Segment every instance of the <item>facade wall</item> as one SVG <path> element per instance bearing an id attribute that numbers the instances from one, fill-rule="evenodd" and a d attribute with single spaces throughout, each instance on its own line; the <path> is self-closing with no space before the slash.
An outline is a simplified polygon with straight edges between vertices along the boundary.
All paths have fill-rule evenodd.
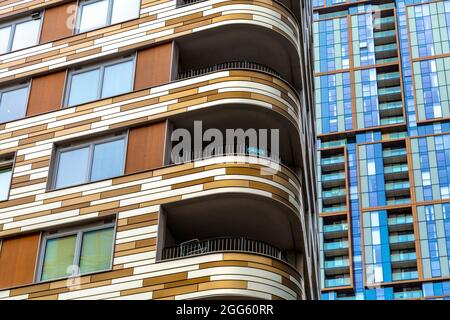
<path id="1" fill-rule="evenodd" d="M 114 21 L 115 9 L 110 1 L 104 25 L 84 27 L 83 13 L 89 5 L 82 1 L 10 1 L 0 3 L 0 38 L 13 29 L 0 53 L 0 299 L 203 299 L 207 298 L 318 299 L 318 219 L 316 213 L 314 178 L 315 156 L 306 146 L 314 145 L 312 81 L 311 65 L 311 8 L 309 3 L 293 1 L 232 1 L 212 0 L 187 3 L 176 1 L 131 1 L 138 4 L 135 15 Z M 240 125 L 262 129 L 280 129 L 283 140 L 277 162 L 267 156 L 268 150 L 250 150 L 201 158 L 189 155 L 177 163 L 171 156 L 173 145 L 169 138 L 176 129 L 192 130 L 193 120 L 201 120 L 210 126 L 235 129 Z M 254 50 L 250 45 L 241 50 L 236 43 L 250 43 L 258 35 L 269 42 Z M 233 49 L 229 53 L 219 49 L 213 54 L 205 54 L 200 48 L 220 48 L 224 44 Z M 220 199 L 228 199 L 229 213 L 221 213 Z M 20 35 L 24 26 L 32 28 L 28 38 Z M 274 59 L 279 54 L 287 55 L 286 61 Z M 35 37 L 34 43 L 15 49 Z M 278 232 L 280 237 L 269 232 L 269 225 Z M 273 48 L 263 56 L 264 46 Z M 181 222 L 190 214 L 189 223 Z M 118 6 L 124 1 L 113 1 Z"/>
<path id="2" fill-rule="evenodd" d="M 333 105 L 342 105 L 342 90 L 338 87 L 336 96 L 325 102 L 322 97 L 327 94 L 326 86 L 316 86 L 316 104 L 318 127 L 318 179 L 323 198 L 318 200 L 321 219 L 322 299 L 449 299 L 449 292 L 446 210 L 448 201 L 447 161 L 450 148 L 447 144 L 449 128 L 448 115 L 448 88 L 446 60 L 448 56 L 448 1 L 408 1 L 398 0 L 379 3 L 370 1 L 313 1 L 315 31 L 322 25 L 329 26 L 316 34 L 317 38 L 333 34 L 330 39 L 344 33 L 350 45 L 348 67 L 315 71 L 316 83 L 322 83 L 321 79 L 346 77 L 350 93 L 347 103 L 351 106 L 348 126 L 343 126 L 343 111 Z M 332 113 L 338 124 L 331 130 L 323 130 L 324 116 Z M 330 50 L 327 56 L 315 52 L 316 67 L 338 55 Z M 347 21 L 339 25 L 336 21 Z"/>

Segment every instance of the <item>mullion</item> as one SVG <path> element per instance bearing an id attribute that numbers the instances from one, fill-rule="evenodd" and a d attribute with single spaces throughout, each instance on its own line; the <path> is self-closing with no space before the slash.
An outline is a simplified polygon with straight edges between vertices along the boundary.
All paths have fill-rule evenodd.
<path id="1" fill-rule="evenodd" d="M 112 14 L 114 6 L 114 0 L 108 0 L 108 9 L 107 22 L 107 26 L 111 25 L 112 21 Z"/>
<path id="2" fill-rule="evenodd" d="M 7 51 L 7 52 L 11 52 L 12 50 L 13 43 L 15 34 L 16 28 L 17 23 L 13 23 L 11 26 L 11 28 L 9 40 Z"/>
<path id="3" fill-rule="evenodd" d="M 100 65 L 99 80 L 99 86 L 97 94 L 97 99 L 102 99 L 103 90 L 104 80 L 105 69 L 106 65 L 102 65 L 101 67 Z"/>
<path id="4" fill-rule="evenodd" d="M 92 176 L 92 170 L 94 153 L 95 145 L 96 144 L 92 143 L 89 146 L 89 153 L 87 171 L 87 180 L 86 178 L 85 182 L 91 182 Z"/>
<path id="5" fill-rule="evenodd" d="M 72 276 L 75 275 L 79 275 L 81 274 L 80 265 L 80 260 L 82 243 L 83 231 L 79 231 L 78 230 L 77 235 L 75 250 L 74 255 L 73 266 L 78 267 L 77 274 L 74 274 L 74 270 L 72 270 Z"/>

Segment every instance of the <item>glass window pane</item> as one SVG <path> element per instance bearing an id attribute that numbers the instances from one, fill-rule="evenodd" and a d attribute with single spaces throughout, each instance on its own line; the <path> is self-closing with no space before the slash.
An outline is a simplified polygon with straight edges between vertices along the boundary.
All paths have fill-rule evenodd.
<path id="1" fill-rule="evenodd" d="M 2 169 L 0 169 L 0 201 L 7 200 L 9 192 L 11 179 L 12 175 L 12 169 L 10 168 Z"/>
<path id="2" fill-rule="evenodd" d="M 132 19 L 139 17 L 140 8 L 140 4 L 141 0 L 114 0 L 114 5 L 113 7 L 111 23 L 113 24 L 115 23 Z"/>
<path id="3" fill-rule="evenodd" d="M 9 27 L 1 28 L 0 31 L 0 54 L 6 53 L 8 50 L 9 38 L 10 36 L 11 26 L 7 26 Z"/>
<path id="4" fill-rule="evenodd" d="M 99 230 L 84 233 L 83 235 L 80 262 L 80 273 L 83 274 L 95 272 L 109 269 L 111 264 L 113 237 L 113 228 L 109 228 L 105 229 Z"/>
<path id="5" fill-rule="evenodd" d="M 123 174 L 124 149 L 125 143 L 125 139 L 117 140 L 96 145 L 94 149 L 93 164 L 92 166 L 91 181 L 95 181 L 109 178 L 121 175 Z"/>
<path id="6" fill-rule="evenodd" d="M 12 47 L 12 51 L 21 49 L 29 47 L 37 44 L 38 40 L 40 24 L 40 19 L 36 20 L 33 20 L 17 24 L 15 29 L 13 42 Z"/>
<path id="7" fill-rule="evenodd" d="M 87 147 L 69 151 L 61 152 L 59 159 L 57 175 L 56 180 L 56 188 L 60 188 L 81 183 L 86 182 L 87 178 L 88 165 L 89 151 L 89 147 Z"/>
<path id="8" fill-rule="evenodd" d="M 72 274 L 76 243 L 77 235 L 71 235 L 69 236 L 47 240 L 46 245 L 43 263 L 41 281 L 60 278 L 69 276 Z"/>
<path id="9" fill-rule="evenodd" d="M 17 89 L 7 91 L 2 93 L 0 97 L 0 122 L 6 122 L 15 120 L 24 117 L 26 112 L 26 106 L 28 95 L 28 87 Z"/>
<path id="10" fill-rule="evenodd" d="M 100 69 L 97 69 L 73 75 L 71 79 L 70 89 L 69 96 L 68 105 L 71 106 L 76 105 L 95 100 L 98 98 L 98 87 L 99 83 Z"/>
<path id="11" fill-rule="evenodd" d="M 107 24 L 108 10 L 108 0 L 103 0 L 90 4 L 86 4 L 82 6 L 80 24 L 79 28 L 79 32 L 83 32 L 104 26 Z"/>
<path id="12" fill-rule="evenodd" d="M 126 62 L 120 63 L 106 67 L 105 67 L 103 88 L 102 91 L 102 98 L 109 97 L 131 91 L 133 71 L 133 67 L 134 65 L 133 61 L 128 61 Z"/>

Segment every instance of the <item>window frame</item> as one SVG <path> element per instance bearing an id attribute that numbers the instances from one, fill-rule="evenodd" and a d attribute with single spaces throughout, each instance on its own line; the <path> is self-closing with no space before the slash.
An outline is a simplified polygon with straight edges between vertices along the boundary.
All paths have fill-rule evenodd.
<path id="1" fill-rule="evenodd" d="M 84 30 L 80 32 L 81 18 L 82 20 L 83 7 L 87 5 L 93 4 L 97 2 L 103 1 L 105 0 L 79 0 L 78 2 L 76 22 L 74 30 L 74 35 L 80 34 L 93 31 L 99 29 L 122 23 L 139 18 L 142 5 L 142 0 L 139 0 L 139 9 L 138 16 L 135 18 L 125 20 L 112 24 L 112 16 L 114 5 L 114 0 L 108 0 L 108 10 L 107 15 L 106 24 L 102 26 Z"/>
<path id="2" fill-rule="evenodd" d="M 110 135 L 97 137 L 92 138 L 88 140 L 77 141 L 64 145 L 56 146 L 53 158 L 55 162 L 54 166 L 51 172 L 50 181 L 51 179 L 50 187 L 46 190 L 59 190 L 96 182 L 115 178 L 124 175 L 126 166 L 129 130 Z M 117 176 L 104 179 L 91 181 L 90 179 L 92 172 L 94 153 L 95 146 L 103 143 L 116 141 L 124 139 L 123 161 L 121 174 Z M 57 188 L 56 185 L 61 153 L 84 148 L 89 146 L 88 165 L 85 181 L 77 184 Z"/>
<path id="3" fill-rule="evenodd" d="M 0 124 L 7 123 L 18 120 L 23 119 L 27 117 L 27 112 L 29 101 L 31 89 L 31 81 L 25 81 L 27 82 L 16 84 L 11 86 L 0 88 L 0 109 L 1 107 L 1 102 L 3 94 L 4 94 L 11 91 L 18 90 L 25 88 L 27 88 L 27 92 L 26 96 L 24 110 L 25 108 L 24 116 L 21 117 L 14 120 L 4 121 L 0 118 Z"/>
<path id="4" fill-rule="evenodd" d="M 75 276 L 84 276 L 110 271 L 112 270 L 114 258 L 114 249 L 116 241 L 117 223 L 117 216 L 110 222 L 104 221 L 79 227 L 66 228 L 55 232 L 41 232 L 40 246 L 38 250 L 38 257 L 35 275 L 33 283 L 41 283 L 52 282 L 60 280 L 68 279 Z M 44 260 L 46 249 L 48 239 L 49 240 L 60 238 L 73 235 L 77 236 L 76 240 L 73 265 L 77 266 L 79 272 L 79 265 L 83 240 L 83 234 L 94 231 L 111 228 L 113 228 L 113 240 L 111 244 L 111 260 L 108 268 L 103 270 L 99 270 L 83 274 L 73 272 L 71 275 L 52 279 L 42 280 L 42 275 L 44 264 Z"/>
<path id="5" fill-rule="evenodd" d="M 10 196 L 12 182 L 14 169 L 15 164 L 16 156 L 15 154 L 10 154 L 8 155 L 0 156 L 0 170 L 11 168 L 11 177 L 8 188 L 8 191 L 5 199 L 2 200 L 0 197 L 0 203 L 4 202 L 9 200 L 9 196 Z M 1 250 L 1 240 L 0 238 L 0 252 Z"/>
<path id="6" fill-rule="evenodd" d="M 5 55 L 14 52 L 27 49 L 40 44 L 40 39 L 42 31 L 43 20 L 43 16 L 44 16 L 42 11 L 32 12 L 31 14 L 21 18 L 8 21 L 10 22 L 0 23 L 0 29 L 2 29 L 11 26 L 11 29 L 6 52 L 0 54 L 1 55 Z M 34 20 L 39 20 L 38 32 L 38 36 L 36 44 L 19 49 L 13 50 L 12 49 L 13 44 L 16 32 L 17 25 L 23 23 L 28 22 Z M 35 17 L 33 16 L 38 15 Z"/>
<path id="7" fill-rule="evenodd" d="M 127 62 L 132 61 L 132 81 L 130 85 L 131 89 L 129 92 L 122 93 L 117 95 L 127 94 L 134 91 L 135 80 L 136 72 L 137 52 L 133 53 L 134 54 L 124 56 L 94 64 L 74 69 L 69 70 L 67 74 L 67 78 L 64 91 L 63 104 L 62 109 L 70 108 L 85 104 L 91 103 L 96 101 L 113 97 L 118 95 L 102 98 L 101 96 L 103 89 L 105 68 Z M 99 79 L 97 91 L 97 96 L 94 100 L 86 102 L 79 104 L 69 105 L 70 93 L 72 84 L 73 76 L 83 73 L 95 70 L 100 69 Z"/>

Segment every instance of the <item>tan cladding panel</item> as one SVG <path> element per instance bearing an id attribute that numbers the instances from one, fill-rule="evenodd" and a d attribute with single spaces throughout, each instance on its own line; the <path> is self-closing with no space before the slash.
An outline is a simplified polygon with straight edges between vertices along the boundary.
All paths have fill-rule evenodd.
<path id="1" fill-rule="evenodd" d="M 8 239 L 3 240 L 0 251 L 0 288 L 4 288 L 24 285 L 33 283 L 37 253 L 40 237 L 39 233 Z"/>
<path id="2" fill-rule="evenodd" d="M 42 28 L 41 34 L 40 43 L 45 43 L 71 36 L 73 33 L 73 26 L 75 22 L 77 3 L 77 1 L 73 1 L 68 3 L 54 7 L 46 9 L 44 13 Z"/>
<path id="3" fill-rule="evenodd" d="M 61 71 L 32 79 L 31 91 L 28 105 L 27 114 L 28 117 L 61 109 L 62 98 L 66 74 L 66 71 Z"/>
<path id="4" fill-rule="evenodd" d="M 163 84 L 169 82 L 171 79 L 171 75 L 173 51 L 173 43 L 168 43 L 159 46 L 139 51 L 138 51 L 136 68 L 135 85 L 135 90 L 139 90 Z"/>
<path id="5" fill-rule="evenodd" d="M 126 167 L 126 174 L 128 174 L 157 168 L 163 166 L 166 129 L 166 122 L 158 122 L 160 123 L 151 124 L 146 126 L 130 129 L 128 140 L 128 145 Z"/>

